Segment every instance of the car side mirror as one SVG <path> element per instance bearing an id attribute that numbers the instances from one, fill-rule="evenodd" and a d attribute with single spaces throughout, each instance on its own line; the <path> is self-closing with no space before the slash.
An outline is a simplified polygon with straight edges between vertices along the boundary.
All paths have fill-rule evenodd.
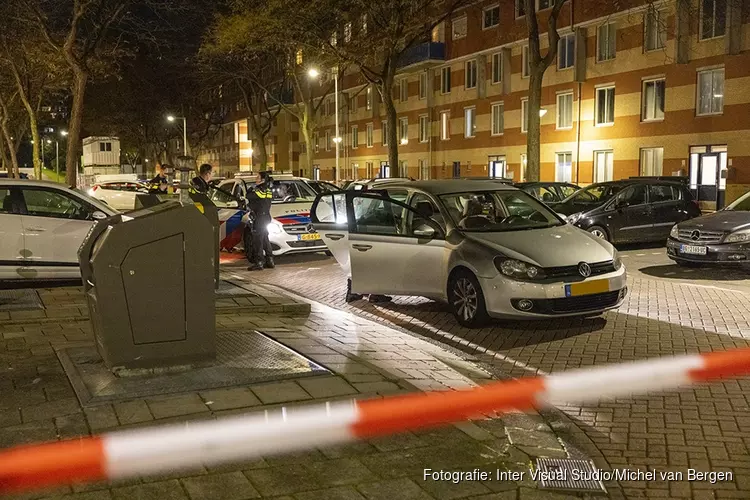
<path id="1" fill-rule="evenodd" d="M 417 237 L 422 238 L 427 238 L 431 239 L 436 236 L 437 232 L 433 227 L 429 226 L 425 226 L 418 229 L 414 230 L 413 234 Z"/>
<path id="2" fill-rule="evenodd" d="M 97 210 L 92 213 L 91 218 L 94 220 L 101 220 L 105 219 L 109 216 L 108 215 L 101 211 Z"/>

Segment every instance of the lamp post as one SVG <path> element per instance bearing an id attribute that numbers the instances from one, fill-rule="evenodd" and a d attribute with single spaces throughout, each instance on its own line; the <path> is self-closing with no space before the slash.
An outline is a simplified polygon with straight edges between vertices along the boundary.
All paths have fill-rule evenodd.
<path id="1" fill-rule="evenodd" d="M 58 141 L 56 138 L 55 142 L 56 146 L 56 175 L 59 182 L 59 148 Z M 59 132 L 62 137 L 66 137 L 68 135 L 68 131 L 63 130 Z"/>
<path id="2" fill-rule="evenodd" d="M 168 115 L 166 119 L 170 122 L 174 122 L 178 119 L 181 119 L 183 122 L 183 150 L 184 156 L 188 157 L 187 142 L 187 134 L 186 117 L 176 117 L 172 115 Z"/>
<path id="3" fill-rule="evenodd" d="M 335 136 L 333 140 L 335 144 L 335 151 L 336 155 L 335 166 L 335 179 L 336 183 L 340 183 L 340 170 L 339 166 L 340 160 L 340 146 L 341 140 L 339 129 L 339 100 L 338 77 L 338 67 L 334 67 L 335 74 L 334 79 L 335 89 L 334 87 L 335 113 Z M 319 75 L 319 71 L 314 68 L 308 69 L 308 75 L 312 78 L 317 78 Z"/>

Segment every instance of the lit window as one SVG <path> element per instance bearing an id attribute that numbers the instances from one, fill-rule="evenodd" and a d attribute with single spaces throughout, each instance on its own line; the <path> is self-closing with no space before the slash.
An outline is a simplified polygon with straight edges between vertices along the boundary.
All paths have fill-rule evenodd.
<path id="1" fill-rule="evenodd" d="M 465 65 L 465 88 L 468 89 L 476 88 L 477 84 L 477 76 L 478 69 L 476 60 L 468 60 Z"/>
<path id="2" fill-rule="evenodd" d="M 373 96 L 372 87 L 368 86 L 366 90 L 366 110 L 369 110 L 368 111 L 372 109 L 373 101 Z"/>
<path id="3" fill-rule="evenodd" d="M 615 88 L 614 86 L 597 88 L 596 93 L 596 100 L 595 104 L 596 108 L 596 125 L 610 125 L 614 123 Z"/>
<path id="4" fill-rule="evenodd" d="M 616 57 L 616 25 L 613 23 L 608 23 L 599 26 L 597 30 L 597 62 L 601 62 L 611 60 Z"/>
<path id="5" fill-rule="evenodd" d="M 406 78 L 399 80 L 399 84 L 400 94 L 399 92 L 401 102 L 406 102 L 408 99 L 408 80 Z"/>
<path id="6" fill-rule="evenodd" d="M 428 77 L 427 72 L 423 72 L 419 74 L 419 99 L 425 99 L 427 95 Z"/>
<path id="7" fill-rule="evenodd" d="M 469 108 L 465 108 L 465 138 L 470 138 L 475 137 L 476 129 L 476 107 L 471 107 Z"/>
<path id="8" fill-rule="evenodd" d="M 570 152 L 556 153 L 556 163 L 555 182 L 572 182 L 572 153 Z"/>
<path id="9" fill-rule="evenodd" d="M 491 135 L 500 135 L 504 133 L 504 103 L 494 103 L 491 108 Z"/>
<path id="10" fill-rule="evenodd" d="M 487 29 L 499 25 L 500 17 L 500 9 L 499 4 L 491 7 L 484 9 L 483 14 L 483 29 Z"/>
<path id="11" fill-rule="evenodd" d="M 351 129 L 351 145 L 352 149 L 354 149 L 358 148 L 358 127 L 356 126 L 352 126 Z"/>
<path id="12" fill-rule="evenodd" d="M 502 80 L 503 65 L 503 61 L 502 52 L 499 52 L 492 55 L 492 60 L 491 67 L 492 78 L 491 82 L 494 84 L 500 83 Z"/>
<path id="13" fill-rule="evenodd" d="M 663 172 L 663 147 L 656 147 L 654 148 L 642 148 L 640 151 L 640 172 L 642 176 L 661 176 Z"/>
<path id="14" fill-rule="evenodd" d="M 572 33 L 561 37 L 558 43 L 558 53 L 557 58 L 559 70 L 566 69 L 573 67 L 575 62 L 575 34 Z"/>
<path id="15" fill-rule="evenodd" d="M 450 111 L 443 111 L 440 113 L 441 135 L 441 140 L 450 140 Z"/>
<path id="16" fill-rule="evenodd" d="M 663 120 L 665 108 L 665 79 L 643 81 L 642 98 L 642 120 L 646 121 Z"/>
<path id="17" fill-rule="evenodd" d="M 701 9 L 700 13 L 701 19 L 701 26 L 700 37 L 702 40 L 724 36 L 726 31 L 726 22 L 727 6 L 728 0 L 701 0 Z"/>
<path id="18" fill-rule="evenodd" d="M 296 53 L 296 63 L 297 65 L 301 65 L 303 62 L 303 53 L 301 49 L 299 49 Z"/>
<path id="19" fill-rule="evenodd" d="M 703 71 L 698 73 L 698 91 L 697 114 L 702 115 L 718 114 L 723 112 L 724 82 L 724 67 L 718 69 Z"/>
<path id="20" fill-rule="evenodd" d="M 557 129 L 563 129 L 572 128 L 573 120 L 572 121 L 573 113 L 573 92 L 565 92 L 557 95 L 557 119 L 556 123 Z"/>
<path id="21" fill-rule="evenodd" d="M 352 34 L 352 26 L 351 22 L 349 22 L 345 24 L 344 31 L 344 39 L 345 43 L 347 43 L 351 42 Z"/>
<path id="22" fill-rule="evenodd" d="M 666 27 L 664 17 L 660 11 L 650 8 L 644 18 L 644 51 L 651 51 L 663 48 L 664 46 L 666 35 Z"/>
<path id="23" fill-rule="evenodd" d="M 528 98 L 521 99 L 521 132 L 524 133 L 528 131 Z"/>
<path id="24" fill-rule="evenodd" d="M 467 16 L 463 16 L 453 20 L 452 23 L 452 37 L 454 40 L 466 37 L 468 24 L 467 20 Z"/>
<path id="25" fill-rule="evenodd" d="M 408 119 L 407 117 L 403 117 L 399 119 L 400 136 L 400 140 L 403 144 L 404 143 L 408 142 Z"/>

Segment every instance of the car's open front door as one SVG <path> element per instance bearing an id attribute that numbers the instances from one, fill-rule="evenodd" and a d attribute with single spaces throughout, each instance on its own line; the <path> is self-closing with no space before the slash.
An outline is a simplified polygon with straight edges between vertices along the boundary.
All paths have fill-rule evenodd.
<path id="1" fill-rule="evenodd" d="M 328 249 L 348 276 L 350 276 L 349 237 L 348 218 L 346 204 L 346 192 L 342 191 L 331 193 L 324 193 L 317 196 L 311 208 L 310 217 L 314 228 L 321 236 Z"/>

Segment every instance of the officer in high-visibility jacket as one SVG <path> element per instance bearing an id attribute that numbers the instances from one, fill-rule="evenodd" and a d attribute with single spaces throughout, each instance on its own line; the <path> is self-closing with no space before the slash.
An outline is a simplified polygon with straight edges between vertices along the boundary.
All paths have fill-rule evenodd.
<path id="1" fill-rule="evenodd" d="M 157 175 L 149 182 L 148 186 L 148 190 L 149 194 L 168 194 L 168 189 L 169 185 L 167 175 L 167 169 L 171 167 L 168 165 L 157 165 Z"/>
<path id="2" fill-rule="evenodd" d="M 192 194 L 199 193 L 204 194 L 208 194 L 208 193 L 213 172 L 213 167 L 209 164 L 202 164 L 199 168 L 199 175 L 193 178 L 190 185 L 189 192 Z"/>
<path id="3" fill-rule="evenodd" d="M 252 258 L 251 265 L 248 269 L 254 271 L 275 267 L 272 250 L 268 235 L 268 225 L 273 221 L 270 212 L 273 198 L 272 189 L 272 179 L 269 172 L 263 171 L 257 175 L 255 183 L 255 188 L 248 193 L 247 197 L 248 207 L 254 214 L 254 218 L 252 236 L 252 255 L 248 252 L 248 256 Z"/>

